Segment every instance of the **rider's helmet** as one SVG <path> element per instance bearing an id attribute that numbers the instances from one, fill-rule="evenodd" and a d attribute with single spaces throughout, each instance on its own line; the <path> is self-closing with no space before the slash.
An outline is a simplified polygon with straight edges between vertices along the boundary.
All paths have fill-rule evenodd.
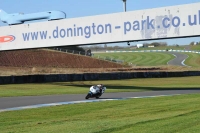
<path id="1" fill-rule="evenodd" d="M 104 87 L 103 83 L 102 85 L 101 83 L 101 89 L 105 88 Z"/>

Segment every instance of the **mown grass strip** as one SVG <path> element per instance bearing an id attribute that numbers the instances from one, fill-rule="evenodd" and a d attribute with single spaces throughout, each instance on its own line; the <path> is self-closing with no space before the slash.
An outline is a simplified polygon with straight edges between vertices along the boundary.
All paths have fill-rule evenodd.
<path id="1" fill-rule="evenodd" d="M 122 133 L 133 132 L 154 133 L 167 132 L 179 132 L 183 133 L 192 132 L 200 132 L 200 94 L 191 94 L 187 95 L 153 98 L 139 99 L 135 99 L 116 101 L 110 101 L 98 103 L 91 103 L 51 107 L 34 109 L 30 109 L 19 111 L 4 112 L 0 113 L 0 125 L 1 133 L 12 132 L 20 133 L 23 132 L 35 133 L 36 132 L 56 132 L 63 133 L 67 132 L 80 133 L 78 132 L 87 133 L 105 133 L 118 132 Z"/>
<path id="2" fill-rule="evenodd" d="M 186 48 L 183 46 L 160 46 L 156 47 L 149 47 L 151 48 L 147 47 L 146 47 L 134 49 L 126 48 L 122 50 L 128 50 L 126 51 L 130 50 L 135 51 L 150 50 L 167 50 L 171 49 L 176 50 L 183 50 Z"/>
<path id="3" fill-rule="evenodd" d="M 186 59 L 185 64 L 189 66 L 196 67 L 200 67 L 200 54 L 192 53 L 186 53 L 189 57 Z"/>
<path id="4" fill-rule="evenodd" d="M 126 53 L 97 53 L 96 52 L 95 57 L 99 57 L 98 56 L 105 58 L 103 57 L 111 58 L 117 60 L 123 60 L 125 62 L 129 62 L 138 66 L 152 66 L 167 65 L 167 62 L 175 58 L 173 55 L 167 53 L 147 52 L 128 52 Z"/>
<path id="5" fill-rule="evenodd" d="M 179 89 L 193 89 L 198 88 L 199 90 L 200 84 L 200 76 L 195 76 L 197 77 L 189 77 L 167 78 L 154 78 L 142 79 L 144 78 L 138 79 L 114 80 L 94 81 L 85 81 L 79 82 L 81 81 L 71 82 L 52 83 L 36 84 L 16 84 L 4 85 L 0 85 L 0 97 L 5 97 L 22 96 L 26 96 L 47 95 L 68 94 L 85 94 L 88 92 L 89 88 L 91 85 L 100 84 L 104 84 L 107 88 L 106 93 L 113 92 L 126 92 L 147 91 L 158 90 Z"/>

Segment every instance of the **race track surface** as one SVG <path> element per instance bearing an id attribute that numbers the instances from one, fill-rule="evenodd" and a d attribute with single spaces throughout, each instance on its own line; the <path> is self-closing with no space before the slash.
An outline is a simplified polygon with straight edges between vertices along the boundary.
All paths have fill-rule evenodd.
<path id="1" fill-rule="evenodd" d="M 185 54 L 181 53 L 177 53 L 173 52 L 175 53 L 170 53 L 176 57 L 176 58 L 168 62 L 168 65 L 183 66 L 187 66 L 184 64 L 184 61 L 189 57 Z"/>
<path id="2" fill-rule="evenodd" d="M 86 94 L 73 94 L 69 95 L 60 95 L 42 96 L 32 96 L 16 97 L 12 97 L 0 98 L 0 110 L 11 108 L 21 107 L 34 105 L 45 104 L 55 103 L 64 102 L 81 101 L 85 100 L 85 98 Z M 200 93 L 200 88 L 198 89 L 194 89 L 176 90 L 171 90 L 157 91 L 139 92 L 133 92 L 115 93 L 104 93 L 100 99 L 118 99 L 132 97 L 139 97 L 152 96 L 167 95 L 186 94 L 196 93 Z M 170 53 L 173 54 L 176 58 L 168 62 L 168 66 L 169 65 L 187 66 L 183 63 L 188 57 L 187 55 L 180 53 Z"/>
<path id="3" fill-rule="evenodd" d="M 34 105 L 43 104 L 56 103 L 61 102 L 80 101 L 85 100 L 85 98 L 86 94 L 72 94 L 70 95 L 60 95 L 42 96 L 32 96 L 16 97 L 12 97 L 0 98 L 0 110 L 3 109 L 13 108 L 18 107 Z M 196 93 L 200 93 L 200 88 L 198 89 L 172 90 L 156 91 L 138 92 L 133 92 L 115 93 L 104 93 L 100 99 L 115 99 L 133 97 L 139 97 L 152 96 L 167 95 L 186 94 Z"/>

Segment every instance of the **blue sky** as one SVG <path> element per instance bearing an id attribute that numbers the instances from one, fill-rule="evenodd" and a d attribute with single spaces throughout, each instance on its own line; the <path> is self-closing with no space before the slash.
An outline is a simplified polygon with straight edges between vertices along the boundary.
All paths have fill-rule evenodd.
<path id="1" fill-rule="evenodd" d="M 59 10 L 63 11 L 67 14 L 67 18 L 81 17 L 88 16 L 113 13 L 122 12 L 123 12 L 123 5 L 122 0 L 0 0 L 0 9 L 2 9 L 8 13 L 32 13 L 44 11 L 55 10 Z M 176 5 L 200 2 L 200 0 L 166 0 L 168 1 L 160 0 L 127 0 L 127 11 L 139 10 L 153 8 L 168 6 L 172 6 Z M 159 41 L 167 41 L 169 45 L 176 44 L 186 44 L 191 42 L 192 41 L 200 41 L 200 37 L 195 37 L 197 38 L 178 39 L 162 40 Z M 4 26 L 7 25 L 0 22 L 0 26 Z M 139 43 L 141 42 L 137 42 L 135 43 Z"/>

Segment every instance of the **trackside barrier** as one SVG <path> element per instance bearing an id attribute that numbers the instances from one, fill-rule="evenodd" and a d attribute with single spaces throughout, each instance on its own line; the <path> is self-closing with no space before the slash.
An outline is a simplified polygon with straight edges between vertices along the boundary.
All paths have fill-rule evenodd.
<path id="1" fill-rule="evenodd" d="M 176 77 L 195 76 L 200 76 L 200 71 L 184 71 L 182 72 L 125 72 L 107 73 L 93 73 L 75 74 L 60 74 L 42 75 L 31 75 L 13 76 L 0 76 L 0 84 L 14 84 L 33 83 L 39 83 L 58 82 L 62 82 L 79 81 L 83 81 L 102 80 L 116 80 L 125 79 L 144 78 L 159 78 Z"/>

